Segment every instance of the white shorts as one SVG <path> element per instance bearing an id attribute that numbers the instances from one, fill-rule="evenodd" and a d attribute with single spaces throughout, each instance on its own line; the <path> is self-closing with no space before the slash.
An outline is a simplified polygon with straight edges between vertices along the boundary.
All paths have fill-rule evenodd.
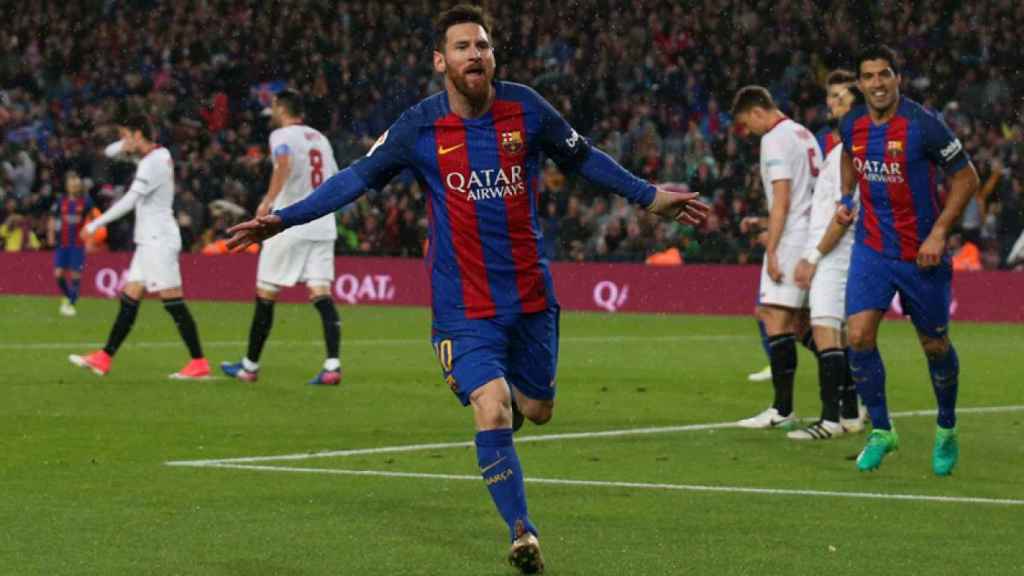
<path id="1" fill-rule="evenodd" d="M 812 281 L 809 293 L 809 297 L 812 325 L 815 319 L 831 318 L 842 322 L 846 319 L 845 308 L 845 296 L 849 265 L 832 263 L 827 260 L 823 260 L 816 271 Z"/>
<path id="2" fill-rule="evenodd" d="M 258 262 L 257 283 L 271 285 L 277 287 L 290 287 L 297 283 L 330 285 L 334 280 L 334 240 L 311 240 L 286 236 L 276 236 L 264 242 Z"/>
<path id="3" fill-rule="evenodd" d="M 767 274 L 767 255 L 762 267 L 758 304 L 771 305 L 797 309 L 805 308 L 807 304 L 807 291 L 800 289 L 795 283 L 794 279 L 796 267 L 801 258 L 803 251 L 803 246 L 780 244 L 777 250 L 777 260 L 783 275 L 782 281 L 778 283 L 774 282 Z"/>
<path id="4" fill-rule="evenodd" d="M 170 247 L 158 245 L 137 245 L 128 271 L 127 282 L 142 283 L 148 293 L 179 288 L 183 285 L 179 265 L 179 256 L 180 250 L 176 247 Z"/>

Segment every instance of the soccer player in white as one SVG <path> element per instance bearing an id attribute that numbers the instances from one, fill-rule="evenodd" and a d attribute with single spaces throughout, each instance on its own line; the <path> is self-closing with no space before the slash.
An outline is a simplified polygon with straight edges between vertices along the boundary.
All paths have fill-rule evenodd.
<path id="1" fill-rule="evenodd" d="M 809 228 L 813 188 L 822 162 L 820 149 L 812 133 L 783 114 L 776 105 L 767 89 L 759 86 L 748 86 L 741 89 L 735 97 L 732 110 L 735 121 L 751 133 L 760 136 L 760 168 L 769 213 L 766 250 L 761 276 L 759 300 L 759 317 L 764 321 L 768 339 L 774 396 L 773 405 L 753 417 L 739 421 L 740 426 L 751 428 L 789 427 L 795 424 L 793 405 L 793 385 L 797 361 L 796 336 L 798 320 L 807 304 L 807 292 L 796 285 L 794 275 L 797 263 L 805 250 Z"/>
<path id="2" fill-rule="evenodd" d="M 800 440 L 821 440 L 864 429 L 859 414 L 856 389 L 850 375 L 844 336 L 846 286 L 853 243 L 853 227 L 846 228 L 841 237 L 825 237 L 842 196 L 840 170 L 843 147 L 838 137 L 838 123 L 861 96 L 855 86 L 856 76 L 847 70 L 834 70 L 826 80 L 831 137 L 826 136 L 824 140 L 834 144 L 826 153 L 825 161 L 815 185 L 810 228 L 805 251 L 795 271 L 796 284 L 809 291 L 811 326 L 818 353 L 822 410 L 820 419 L 806 428 L 789 432 L 788 438 Z"/>
<path id="3" fill-rule="evenodd" d="M 101 349 L 84 356 L 70 355 L 70 361 L 99 375 L 109 372 L 113 357 L 133 326 L 141 300 L 146 292 L 158 293 L 167 312 L 171 315 L 192 358 L 183 369 L 171 375 L 172 378 L 191 379 L 207 377 L 211 370 L 203 355 L 195 322 L 183 298 L 182 283 L 178 260 L 181 247 L 180 231 L 173 214 L 172 205 L 174 197 L 174 164 L 169 151 L 155 142 L 155 130 L 147 117 L 140 115 L 127 118 L 122 127 L 123 138 L 119 145 L 108 147 L 108 155 L 133 154 L 141 157 L 131 186 L 122 198 L 82 230 L 83 238 L 134 210 L 135 214 L 134 237 L 136 249 L 131 262 L 126 284 L 122 292 L 119 311 L 105 346 Z"/>
<path id="4" fill-rule="evenodd" d="M 246 356 L 240 362 L 221 362 L 221 368 L 229 376 L 246 381 L 255 381 L 258 377 L 260 355 L 272 327 L 274 303 L 281 288 L 293 286 L 299 281 L 306 284 L 313 305 L 321 316 L 327 356 L 322 368 L 309 383 L 316 385 L 338 385 L 341 379 L 340 348 L 340 321 L 331 293 L 334 276 L 334 248 L 337 232 L 333 214 L 328 214 L 309 223 L 291 228 L 279 235 L 264 241 L 260 255 L 257 274 L 255 312 L 251 325 Z M 269 137 L 274 166 L 267 194 L 257 209 L 256 217 L 260 217 L 304 199 L 318 186 L 338 171 L 331 144 L 320 132 L 303 124 L 304 107 L 301 95 L 291 90 L 283 90 L 274 97 L 271 109 L 272 123 L 277 127 Z"/>

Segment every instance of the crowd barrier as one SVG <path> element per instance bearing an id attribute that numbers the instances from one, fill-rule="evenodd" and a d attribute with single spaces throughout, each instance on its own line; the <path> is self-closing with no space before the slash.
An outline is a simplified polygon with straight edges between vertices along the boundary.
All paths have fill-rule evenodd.
<path id="1" fill-rule="evenodd" d="M 558 299 L 564 309 L 589 311 L 729 315 L 749 315 L 754 308 L 760 268 L 756 266 L 687 265 L 670 267 L 653 267 L 635 264 L 583 263 L 555 263 L 551 265 Z M 430 292 L 426 264 L 420 260 L 367 257 L 337 257 L 333 292 L 339 302 L 352 305 L 430 306 Z M 964 321 L 1024 323 L 1024 273 L 983 271 L 954 274 L 952 319 Z M 248 254 L 213 256 L 186 254 L 180 258 L 186 298 L 197 300 L 249 301 L 253 298 L 257 256 Z M 0 253 L 0 294 L 56 295 L 51 253 L 43 252 Z M 125 279 L 131 253 L 102 253 L 89 255 L 82 281 L 82 296 L 115 298 Z M 282 301 L 305 301 L 305 288 L 297 287 L 282 292 Z M 893 314 L 898 313 L 899 303 L 894 301 Z"/>

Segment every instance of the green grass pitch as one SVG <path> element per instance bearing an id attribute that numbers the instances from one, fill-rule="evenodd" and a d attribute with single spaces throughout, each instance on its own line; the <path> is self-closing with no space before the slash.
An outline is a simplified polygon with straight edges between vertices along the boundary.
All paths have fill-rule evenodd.
<path id="1" fill-rule="evenodd" d="M 191 575 L 506 575 L 507 532 L 477 475 L 474 451 L 467 446 L 258 462 L 274 470 L 165 465 L 172 462 L 472 441 L 472 420 L 443 383 L 429 344 L 429 311 L 416 309 L 343 307 L 343 385 L 334 390 L 305 385 L 323 360 L 318 317 L 309 305 L 279 305 L 257 384 L 229 381 L 179 382 L 165 378 L 188 359 L 167 313 L 153 300 L 144 302 L 137 322 L 111 373 L 102 379 L 68 364 L 67 355 L 92 350 L 105 338 L 117 308 L 113 301 L 85 300 L 74 319 L 59 318 L 56 299 L 1 297 L 0 310 L 0 574 Z M 862 446 L 864 435 L 819 443 L 795 443 L 781 433 L 712 427 L 623 436 L 581 436 L 518 445 L 527 477 L 568 483 L 527 483 L 531 515 L 539 526 L 549 575 L 1018 574 L 1024 559 L 1024 412 L 1012 409 L 961 414 L 962 459 L 953 477 L 936 479 L 929 470 L 934 417 L 896 417 L 903 445 L 876 473 L 859 474 L 850 459 Z M 765 365 L 751 318 L 564 314 L 556 418 L 544 428 L 526 424 L 520 437 L 721 423 L 748 417 L 768 404 L 771 385 L 747 383 L 745 375 Z M 959 324 L 951 329 L 962 363 L 960 407 L 1024 406 L 1024 326 Z M 934 408 L 923 355 L 907 323 L 887 321 L 880 336 L 893 412 Z M 191 303 L 211 363 L 241 357 L 252 311 L 250 304 Z M 797 383 L 797 413 L 813 417 L 818 407 L 815 363 L 802 351 Z M 890 496 L 948 497 L 952 500 L 894 499 Z"/>

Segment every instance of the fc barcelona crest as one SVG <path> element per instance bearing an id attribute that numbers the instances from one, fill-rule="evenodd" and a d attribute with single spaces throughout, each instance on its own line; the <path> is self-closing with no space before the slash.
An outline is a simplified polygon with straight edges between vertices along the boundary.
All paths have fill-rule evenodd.
<path id="1" fill-rule="evenodd" d="M 888 141 L 886 151 L 887 156 L 894 157 L 899 157 L 903 155 L 904 149 L 902 141 Z"/>
<path id="2" fill-rule="evenodd" d="M 517 130 L 513 131 L 502 132 L 501 137 L 501 143 L 502 149 L 506 154 L 515 155 L 521 153 L 524 148 L 524 144 L 521 131 Z"/>

